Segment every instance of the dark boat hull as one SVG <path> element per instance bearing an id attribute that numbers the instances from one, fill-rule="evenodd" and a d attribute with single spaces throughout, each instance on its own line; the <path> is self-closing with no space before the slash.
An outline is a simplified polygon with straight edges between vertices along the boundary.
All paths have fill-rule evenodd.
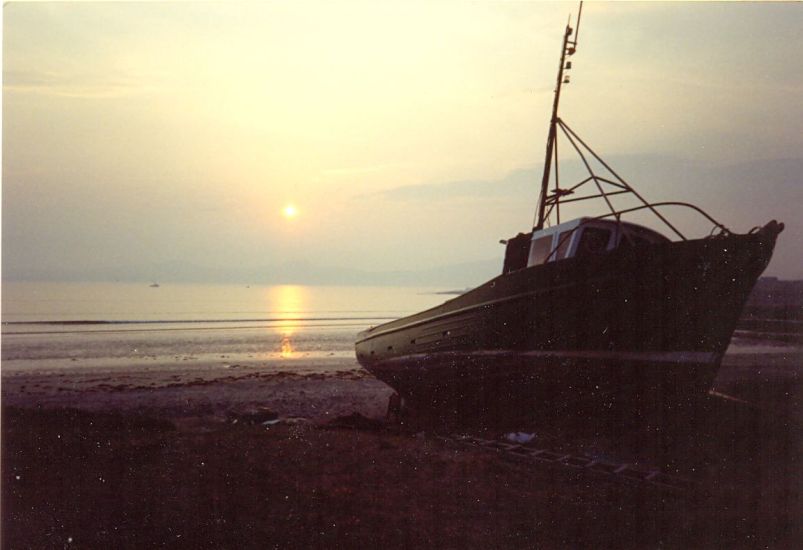
<path id="1" fill-rule="evenodd" d="M 557 409 L 575 406 L 581 401 L 605 407 L 639 406 L 654 403 L 680 403 L 705 394 L 716 375 L 720 357 L 686 358 L 680 362 L 669 360 L 663 362 L 639 357 L 616 356 L 597 358 L 577 356 L 539 354 L 533 355 L 526 352 L 484 352 L 466 353 L 446 352 L 418 357 L 407 356 L 378 363 L 368 369 L 399 393 L 411 409 L 450 412 L 455 414 L 499 418 L 543 403 Z"/>
<path id="2" fill-rule="evenodd" d="M 481 408 L 512 400 L 575 399 L 587 396 L 614 396 L 618 399 L 636 399 L 660 394 L 664 399 L 703 395 L 712 384 L 747 297 L 769 261 L 781 226 L 772 222 L 760 231 L 750 234 L 620 248 L 599 256 L 565 259 L 508 273 L 439 306 L 365 331 L 358 336 L 356 347 L 358 362 L 415 406 L 438 406 L 461 402 Z"/>

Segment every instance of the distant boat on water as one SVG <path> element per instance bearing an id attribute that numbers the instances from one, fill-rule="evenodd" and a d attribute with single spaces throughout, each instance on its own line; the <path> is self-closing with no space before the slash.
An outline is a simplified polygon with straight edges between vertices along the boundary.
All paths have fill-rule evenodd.
<path id="1" fill-rule="evenodd" d="M 161 286 L 158 283 L 154 282 L 148 286 L 151 288 L 158 288 Z"/>
<path id="2" fill-rule="evenodd" d="M 772 257 L 776 239 L 785 226 L 773 220 L 744 234 L 734 234 L 697 206 L 681 202 L 648 202 L 610 167 L 558 115 L 559 98 L 578 42 L 570 23 L 566 26 L 547 140 L 544 170 L 534 227 L 508 240 L 501 275 L 434 308 L 365 330 L 358 335 L 355 346 L 358 363 L 397 391 L 411 408 L 468 405 L 477 412 L 505 406 L 521 398 L 562 402 L 589 396 L 627 404 L 657 398 L 671 403 L 705 395 L 711 386 L 750 292 Z M 710 236 L 689 240 L 659 211 L 668 206 L 690 208 L 713 225 Z M 579 182 L 561 186 L 558 169 L 558 133 L 580 158 L 589 175 Z M 593 199 L 606 202 L 607 213 L 561 222 L 559 205 Z M 622 220 L 623 216 L 635 211 L 650 212 L 674 234 L 674 241 L 649 228 Z M 636 197 L 638 206 L 618 210 L 611 202 L 614 195 Z M 591 165 L 604 167 L 604 174 Z"/>

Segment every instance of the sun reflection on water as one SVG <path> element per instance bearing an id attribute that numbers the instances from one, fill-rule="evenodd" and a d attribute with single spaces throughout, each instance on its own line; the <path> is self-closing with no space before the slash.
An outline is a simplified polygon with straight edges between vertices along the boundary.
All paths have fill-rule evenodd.
<path id="1" fill-rule="evenodd" d="M 295 353 L 291 337 L 300 329 L 299 320 L 305 311 L 306 299 L 306 290 L 303 286 L 295 285 L 278 285 L 271 288 L 268 295 L 269 306 L 272 316 L 278 319 L 273 326 L 272 330 L 278 332 L 281 337 L 281 350 L 280 354 L 282 358 L 293 358 Z"/>
<path id="2" fill-rule="evenodd" d="M 281 358 L 289 358 L 293 356 L 293 351 L 292 344 L 290 340 L 289 336 L 283 336 L 281 344 Z"/>

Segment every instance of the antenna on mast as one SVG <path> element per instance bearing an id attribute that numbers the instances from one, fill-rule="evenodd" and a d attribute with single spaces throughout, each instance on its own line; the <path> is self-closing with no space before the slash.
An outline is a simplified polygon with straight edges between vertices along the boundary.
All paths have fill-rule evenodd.
<path id="1" fill-rule="evenodd" d="M 566 60 L 566 56 L 571 56 L 575 53 L 577 45 L 577 35 L 574 36 L 574 40 L 569 40 L 574 32 L 571 26 L 571 16 L 570 14 L 564 33 L 552 111 L 547 142 L 543 176 L 536 221 L 533 228 L 539 230 L 543 228 L 546 218 L 546 206 L 548 195 L 548 189 L 553 159 L 557 162 L 557 146 L 558 108 L 562 84 L 569 84 L 569 75 L 564 76 L 564 70 L 571 70 L 571 62 Z M 582 0 L 578 17 L 578 29 L 582 8 Z"/>
<path id="2" fill-rule="evenodd" d="M 579 36 L 580 22 L 581 19 L 583 2 L 581 1 L 579 6 L 578 17 L 575 32 L 574 46 L 576 47 L 578 40 Z"/>

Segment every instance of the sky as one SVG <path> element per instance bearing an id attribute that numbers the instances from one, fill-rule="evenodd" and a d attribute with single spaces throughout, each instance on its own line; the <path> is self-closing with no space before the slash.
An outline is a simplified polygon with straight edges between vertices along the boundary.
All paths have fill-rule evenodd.
<path id="1" fill-rule="evenodd" d="M 226 279 L 235 269 L 296 274 L 319 267 L 370 272 L 431 270 L 452 264 L 501 266 L 503 248 L 498 242 L 532 226 L 563 29 L 577 3 L 455 1 L 301 2 L 104 2 L 6 3 L 3 12 L 2 252 L 3 279 L 100 277 L 115 272 L 153 280 L 195 272 Z M 803 197 L 803 5 L 797 3 L 599 3 L 585 3 L 570 80 L 561 99 L 561 117 L 648 199 L 696 202 L 737 233 L 776 218 L 787 223 L 767 275 L 803 279 L 803 223 L 799 212 Z M 706 235 L 711 227 L 680 213 L 692 236 Z M 569 177 L 579 165 L 566 146 L 560 148 Z M 576 215 L 601 215 L 604 205 L 588 205 Z"/>

